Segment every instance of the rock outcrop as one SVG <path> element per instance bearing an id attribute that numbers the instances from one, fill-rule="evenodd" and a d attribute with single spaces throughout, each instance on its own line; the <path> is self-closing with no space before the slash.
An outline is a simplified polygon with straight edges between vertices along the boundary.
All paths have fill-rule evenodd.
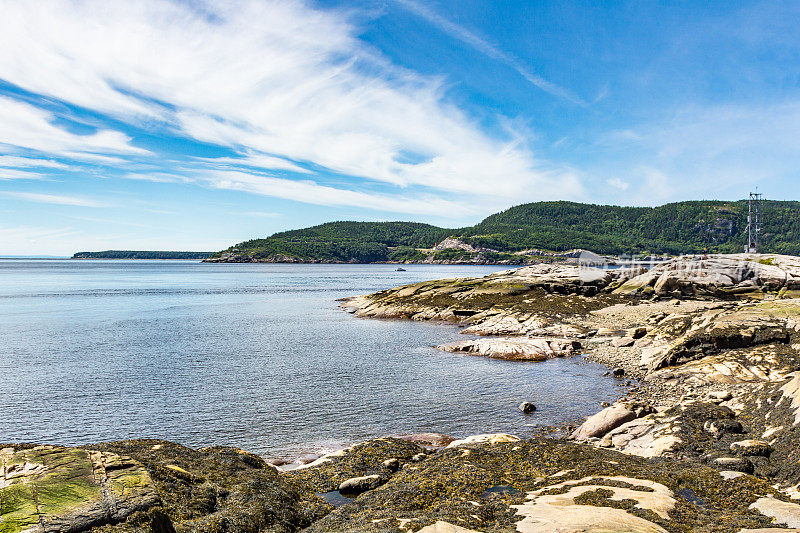
<path id="1" fill-rule="evenodd" d="M 8 447 L 0 450 L 2 473 L 0 480 L 0 532 L 55 533 L 73 533 L 124 520 L 134 513 L 143 511 L 160 504 L 158 493 L 150 476 L 142 465 L 128 457 L 107 452 L 55 446 L 38 446 L 26 448 Z"/>
<path id="2" fill-rule="evenodd" d="M 775 293 L 800 290 L 800 259 L 796 257 L 772 254 L 727 254 L 729 255 L 684 256 L 671 260 L 625 282 L 616 290 L 621 293 L 634 293 L 664 295 L 678 297 L 718 297 L 725 298 L 767 292 Z"/>

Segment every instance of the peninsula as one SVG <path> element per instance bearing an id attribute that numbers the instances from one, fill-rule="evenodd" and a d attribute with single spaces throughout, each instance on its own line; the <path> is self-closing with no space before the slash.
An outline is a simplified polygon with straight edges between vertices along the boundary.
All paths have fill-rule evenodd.
<path id="1" fill-rule="evenodd" d="M 108 251 L 90 252 L 78 252 L 73 255 L 71 259 L 150 259 L 173 260 L 201 260 L 206 259 L 211 256 L 213 252 L 170 251 L 144 251 L 122 250 L 106 250 Z"/>

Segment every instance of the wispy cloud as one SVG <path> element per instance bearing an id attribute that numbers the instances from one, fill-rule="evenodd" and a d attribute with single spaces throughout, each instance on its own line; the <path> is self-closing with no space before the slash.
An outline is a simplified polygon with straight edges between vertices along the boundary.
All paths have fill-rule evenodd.
<path id="1" fill-rule="evenodd" d="M 47 159 L 33 158 L 8 155 L 0 155 L 0 167 L 13 168 L 24 168 L 28 167 L 45 168 L 52 168 L 63 169 L 68 168 L 68 165 L 55 161 Z"/>
<path id="2" fill-rule="evenodd" d="M 225 147 L 242 156 L 199 160 L 182 174 L 192 183 L 197 169 L 235 169 L 259 173 L 277 170 L 285 180 L 258 187 L 236 179 L 239 189 L 312 203 L 420 213 L 454 206 L 449 197 L 454 193 L 476 196 L 484 206 L 557 197 L 576 198 L 582 189 L 578 179 L 567 170 L 536 157 L 515 135 L 490 133 L 471 115 L 448 100 L 439 76 L 423 76 L 392 65 L 386 58 L 374 62 L 376 52 L 357 38 L 358 31 L 342 12 L 316 9 L 301 0 L 244 1 L 235 3 L 209 0 L 201 13 L 188 2 L 101 0 L 41 0 L 45 3 L 6 3 L 0 23 L 0 78 L 29 91 L 77 106 L 144 130 L 157 124 L 159 132 Z M 131 172 L 129 160 L 152 157 L 121 131 L 105 128 L 88 135 L 78 135 L 54 125 L 52 114 L 28 103 L 0 96 L 0 144 L 118 168 L 120 175 Z M 407 6 L 432 19 L 482 52 L 513 67 L 536 86 L 572 101 L 581 101 L 567 91 L 539 77 L 489 43 L 408 1 Z M 160 169 L 136 170 L 136 177 L 165 182 L 164 175 L 177 173 L 165 163 Z M 318 183 L 312 195 L 296 193 L 310 177 Z M 336 176 L 336 186 L 320 184 L 330 175 Z M 23 49 L 27 61 L 18 61 Z"/>
<path id="3" fill-rule="evenodd" d="M 456 202 L 432 196 L 428 197 L 408 197 L 377 194 L 341 189 L 320 185 L 312 181 L 298 181 L 231 171 L 214 171 L 205 173 L 201 178 L 215 188 L 247 192 L 318 205 L 338 205 L 397 212 L 424 214 L 436 214 L 456 210 L 463 213 L 470 212 L 471 208 Z"/>
<path id="4" fill-rule="evenodd" d="M 445 33 L 463 42 L 482 54 L 502 63 L 513 69 L 531 84 L 548 93 L 582 106 L 588 105 L 585 101 L 568 90 L 553 83 L 538 75 L 522 63 L 519 59 L 508 53 L 466 28 L 444 17 L 422 3 L 415 0 L 394 0 L 396 3 L 435 26 Z"/>
<path id="5" fill-rule="evenodd" d="M 86 198 L 74 196 L 24 192 L 0 191 L 0 195 L 20 200 L 39 203 L 70 206 L 99 208 L 100 207 L 109 207 L 109 204 Z"/>

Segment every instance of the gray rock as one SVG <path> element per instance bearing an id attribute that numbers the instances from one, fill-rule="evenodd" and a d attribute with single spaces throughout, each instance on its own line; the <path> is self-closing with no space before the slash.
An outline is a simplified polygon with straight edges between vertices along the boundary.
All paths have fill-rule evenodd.
<path id="1" fill-rule="evenodd" d="M 370 475 L 366 476 L 353 478 L 348 479 L 340 484 L 338 490 L 343 495 L 356 495 L 378 487 L 383 483 L 379 475 Z"/>
<path id="2" fill-rule="evenodd" d="M 724 434 L 729 433 L 737 434 L 743 432 L 743 427 L 738 421 L 729 419 L 716 419 L 718 420 L 708 421 L 704 424 L 704 429 L 718 438 Z"/>
<path id="3" fill-rule="evenodd" d="M 622 337 L 620 338 L 616 338 L 612 340 L 612 345 L 615 347 L 629 347 L 634 345 L 635 339 L 631 337 Z"/>
<path id="4" fill-rule="evenodd" d="M 529 414 L 534 412 L 538 409 L 537 408 L 533 403 L 528 401 L 523 401 L 518 407 L 518 408 L 522 413 Z"/>
<path id="5" fill-rule="evenodd" d="M 715 464 L 728 470 L 732 470 L 749 474 L 753 472 L 753 465 L 746 457 L 719 457 L 714 460 Z"/>
<path id="6" fill-rule="evenodd" d="M 604 409 L 587 419 L 570 437 L 575 440 L 584 441 L 593 437 L 601 437 L 610 431 L 620 426 L 625 423 L 637 418 L 636 412 L 623 403 L 617 403 Z"/>
<path id="7" fill-rule="evenodd" d="M 400 467 L 400 463 L 398 459 L 396 458 L 391 458 L 384 461 L 383 461 L 382 465 L 388 469 L 393 472 L 397 471 Z"/>
<path id="8" fill-rule="evenodd" d="M 708 394 L 709 400 L 715 403 L 720 403 L 731 399 L 733 397 L 729 391 L 713 391 Z"/>

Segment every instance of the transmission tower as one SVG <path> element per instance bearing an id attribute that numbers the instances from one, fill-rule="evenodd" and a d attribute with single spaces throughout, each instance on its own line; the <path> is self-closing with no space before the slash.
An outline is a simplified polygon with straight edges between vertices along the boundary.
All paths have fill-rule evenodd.
<path id="1" fill-rule="evenodd" d="M 760 203 L 763 197 L 761 193 L 750 193 L 748 202 L 747 235 L 748 240 L 745 249 L 745 253 L 758 253 L 758 236 L 761 229 L 760 214 Z"/>

